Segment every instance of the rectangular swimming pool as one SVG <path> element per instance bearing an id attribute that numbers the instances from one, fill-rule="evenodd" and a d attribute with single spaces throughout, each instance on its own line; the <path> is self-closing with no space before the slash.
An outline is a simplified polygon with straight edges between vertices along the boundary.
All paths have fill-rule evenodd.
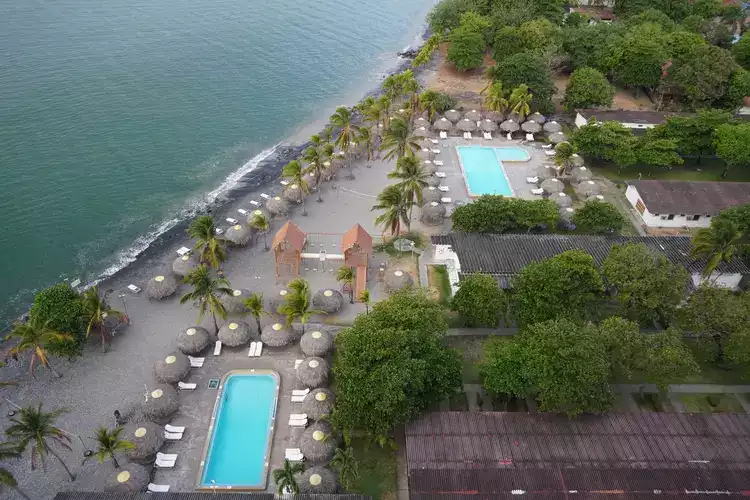
<path id="1" fill-rule="evenodd" d="M 513 191 L 503 165 L 503 161 L 509 162 L 518 161 L 524 162 L 530 159 L 529 153 L 524 148 L 510 147 L 500 147 L 496 148 L 479 146 L 457 146 L 457 151 L 466 182 L 468 192 L 470 196 L 479 196 L 489 194 L 494 195 L 513 196 Z"/>
<path id="2" fill-rule="evenodd" d="M 198 488 L 206 489 L 261 490 L 266 488 L 270 451 L 270 446 L 273 433 L 279 386 L 279 378 L 277 373 L 269 370 L 247 371 L 233 371 L 225 376 L 215 406 L 200 474 Z"/>

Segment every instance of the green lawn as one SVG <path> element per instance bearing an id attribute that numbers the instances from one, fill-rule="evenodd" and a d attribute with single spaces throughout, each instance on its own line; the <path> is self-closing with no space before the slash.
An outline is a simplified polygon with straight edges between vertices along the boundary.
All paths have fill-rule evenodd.
<path id="1" fill-rule="evenodd" d="M 428 277 L 428 285 L 436 290 L 438 294 L 438 302 L 448 307 L 451 294 L 450 282 L 446 267 L 445 265 L 427 265 Z"/>
<path id="2" fill-rule="evenodd" d="M 615 165 L 596 161 L 592 163 L 592 171 L 596 174 L 602 175 L 614 181 L 623 181 L 639 179 L 701 181 L 717 181 L 750 182 L 750 168 L 744 167 L 731 167 L 726 178 L 720 178 L 725 166 L 723 161 L 716 159 L 702 159 L 699 165 L 694 159 L 686 159 L 684 164 L 676 166 L 669 170 L 659 167 L 639 165 L 619 168 Z"/>
<path id="3" fill-rule="evenodd" d="M 696 413 L 713 413 L 734 412 L 741 413 L 745 411 L 735 396 L 730 394 L 681 394 L 679 397 L 683 403 L 687 412 Z"/>
<path id="4" fill-rule="evenodd" d="M 396 500 L 397 483 L 396 474 L 397 470 L 396 461 L 396 451 L 387 446 L 383 448 L 368 442 L 363 438 L 354 438 L 351 443 L 358 461 L 360 476 L 352 491 L 370 496 L 375 500 Z"/>
<path id="5" fill-rule="evenodd" d="M 456 349 L 461 353 L 463 368 L 462 370 L 464 383 L 477 384 L 481 384 L 482 382 L 477 363 L 482 360 L 483 350 L 482 345 L 488 338 L 481 336 L 466 336 L 454 337 L 446 337 L 446 344 L 450 347 Z M 508 341 L 513 337 L 496 337 L 502 341 Z"/>

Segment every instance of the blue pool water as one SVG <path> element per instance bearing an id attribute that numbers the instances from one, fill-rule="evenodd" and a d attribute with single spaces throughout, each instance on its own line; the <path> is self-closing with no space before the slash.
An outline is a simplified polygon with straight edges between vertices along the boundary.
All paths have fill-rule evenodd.
<path id="1" fill-rule="evenodd" d="M 273 374 L 242 374 L 232 374 L 226 379 L 214 422 L 213 433 L 209 436 L 210 442 L 200 483 L 203 488 L 232 486 L 234 488 L 261 489 L 265 488 L 267 471 L 266 456 L 271 435 L 271 426 L 275 415 L 278 390 L 277 376 Z"/>
<path id="2" fill-rule="evenodd" d="M 470 195 L 481 195 L 490 194 L 508 196 L 513 196 L 513 191 L 506 176 L 502 161 L 529 161 L 529 153 L 521 148 L 506 147 L 502 148 L 495 148 L 476 146 L 458 146 L 457 149 L 463 168 Z"/>

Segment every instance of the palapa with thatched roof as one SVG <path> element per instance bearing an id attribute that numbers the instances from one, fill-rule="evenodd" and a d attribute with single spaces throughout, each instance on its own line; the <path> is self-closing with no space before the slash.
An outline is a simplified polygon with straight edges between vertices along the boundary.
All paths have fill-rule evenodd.
<path id="1" fill-rule="evenodd" d="M 417 128 L 423 127 L 427 127 L 431 126 L 429 121 L 426 117 L 420 116 L 415 120 L 414 125 Z"/>
<path id="2" fill-rule="evenodd" d="M 154 462 L 156 457 L 156 453 L 160 450 L 165 440 L 163 427 L 152 422 L 146 421 L 127 424 L 120 435 L 120 439 L 132 443 L 135 447 L 126 450 L 126 457 L 132 462 L 143 464 L 150 464 Z"/>
<path id="3" fill-rule="evenodd" d="M 453 129 L 453 123 L 444 117 L 435 121 L 433 125 L 433 130 L 449 132 Z"/>
<path id="4" fill-rule="evenodd" d="M 231 295 L 223 295 L 219 298 L 227 313 L 235 314 L 241 314 L 247 312 L 247 309 L 244 301 L 252 296 L 252 292 L 246 289 L 233 289 Z"/>
<path id="5" fill-rule="evenodd" d="M 184 379 L 190 371 L 190 363 L 188 357 L 181 352 L 176 351 L 157 361 L 154 367 L 154 375 L 157 381 L 164 383 L 173 385 Z"/>
<path id="6" fill-rule="evenodd" d="M 298 204 L 302 203 L 304 195 L 299 185 L 294 183 L 286 187 L 283 192 L 283 198 L 289 202 Z"/>
<path id="7" fill-rule="evenodd" d="M 292 328 L 288 327 L 281 323 L 274 323 L 263 328 L 261 335 L 261 341 L 268 346 L 273 347 L 284 347 L 293 343 L 297 336 L 296 332 Z"/>
<path id="8" fill-rule="evenodd" d="M 277 314 L 279 308 L 285 301 L 290 292 L 287 288 L 282 286 L 277 288 L 273 293 L 267 296 L 268 308 L 268 312 L 272 314 Z"/>
<path id="9" fill-rule="evenodd" d="M 104 488 L 106 492 L 117 492 L 121 493 L 146 491 L 148 485 L 151 481 L 151 474 L 152 468 L 146 466 L 133 463 L 126 463 L 114 471 L 108 479 Z"/>
<path id="10" fill-rule="evenodd" d="M 179 332 L 176 339 L 177 347 L 181 352 L 187 355 L 195 355 L 200 353 L 210 345 L 211 341 L 209 333 L 206 329 L 199 326 L 191 326 Z"/>
<path id="11" fill-rule="evenodd" d="M 543 126 L 543 130 L 548 133 L 552 133 L 561 132 L 562 130 L 562 125 L 557 122 L 553 120 L 554 121 L 549 121 L 544 124 Z"/>
<path id="12" fill-rule="evenodd" d="M 554 132 L 556 133 L 551 133 L 548 137 L 549 142 L 553 143 L 554 144 L 559 144 L 563 142 L 567 142 L 568 140 L 567 136 L 564 133 L 560 132 Z"/>
<path id="13" fill-rule="evenodd" d="M 578 182 L 589 180 L 591 179 L 592 175 L 591 171 L 585 166 L 581 166 L 573 168 L 571 172 L 571 176 Z"/>
<path id="14" fill-rule="evenodd" d="M 532 169 L 532 175 L 542 180 L 550 178 L 555 177 L 555 173 L 553 169 L 549 166 L 544 164 L 536 164 Z"/>
<path id="15" fill-rule="evenodd" d="M 595 195 L 594 195 L 587 197 L 585 201 L 587 202 L 592 201 L 605 202 L 605 198 L 603 195 L 599 194 Z"/>
<path id="16" fill-rule="evenodd" d="M 466 132 L 470 132 L 475 131 L 477 127 L 476 122 L 467 119 L 463 119 L 457 123 L 456 128 L 460 131 Z"/>
<path id="17" fill-rule="evenodd" d="M 550 178 L 543 181 L 540 186 L 546 193 L 553 194 L 561 192 L 564 190 L 564 184 L 558 179 L 554 178 Z"/>
<path id="18" fill-rule="evenodd" d="M 446 213 L 446 206 L 434 201 L 423 205 L 421 211 L 421 219 L 424 224 L 429 225 L 441 225 L 444 221 Z"/>
<path id="19" fill-rule="evenodd" d="M 306 182 L 310 190 L 313 191 L 315 190 L 318 184 L 314 172 L 309 172 L 305 174 L 304 174 L 303 178 Z"/>
<path id="20" fill-rule="evenodd" d="M 572 206 L 572 198 L 563 192 L 559 192 L 551 195 L 550 198 L 552 200 L 561 208 L 566 208 Z"/>
<path id="21" fill-rule="evenodd" d="M 425 203 L 435 202 L 439 202 L 442 197 L 442 193 L 434 186 L 429 186 L 423 189 L 422 194 L 422 198 Z"/>
<path id="22" fill-rule="evenodd" d="M 459 121 L 461 118 L 461 113 L 455 109 L 451 109 L 451 110 L 445 112 L 444 114 L 444 118 L 454 123 Z"/>
<path id="23" fill-rule="evenodd" d="M 178 283 L 176 279 L 170 274 L 163 275 L 158 275 L 148 281 L 146 288 L 147 293 L 150 298 L 160 300 L 172 295 L 177 291 Z"/>
<path id="24" fill-rule="evenodd" d="M 297 380 L 304 386 L 312 389 L 320 387 L 327 383 L 329 369 L 328 364 L 323 358 L 317 357 L 309 357 L 299 364 L 296 371 L 297 373 Z"/>
<path id="25" fill-rule="evenodd" d="M 248 323 L 241 321 L 234 321 L 224 325 L 219 329 L 218 338 L 224 345 L 231 347 L 239 347 L 249 342 L 252 336 L 252 331 Z"/>
<path id="26" fill-rule="evenodd" d="M 327 467 L 323 466 L 313 466 L 301 473 L 296 480 L 301 494 L 335 494 L 338 490 L 338 481 L 336 473 Z"/>
<path id="27" fill-rule="evenodd" d="M 498 127 L 497 123 L 491 120 L 487 119 L 484 120 L 480 122 L 480 129 L 486 132 L 491 132 L 495 131 L 499 128 Z"/>
<path id="28" fill-rule="evenodd" d="M 469 111 L 464 114 L 464 118 L 475 122 L 479 121 L 483 118 L 480 112 L 474 109 L 470 110 L 472 111 Z"/>
<path id="29" fill-rule="evenodd" d="M 429 143 L 429 137 L 430 139 L 433 135 L 433 134 L 430 129 L 425 126 L 421 126 L 417 128 L 416 128 L 414 133 L 416 136 L 420 136 L 424 138 L 423 144 L 424 143 Z"/>
<path id="30" fill-rule="evenodd" d="M 337 312 L 341 309 L 343 302 L 343 296 L 338 290 L 332 289 L 320 289 L 314 295 L 312 301 L 313 309 L 320 310 L 329 314 Z"/>
<path id="31" fill-rule="evenodd" d="M 521 125 L 521 129 L 525 132 L 533 134 L 539 133 L 542 129 L 541 125 L 533 120 L 528 120 Z"/>
<path id="32" fill-rule="evenodd" d="M 571 207 L 561 207 L 559 211 L 560 215 L 560 219 L 561 219 L 566 222 L 570 222 L 571 221 L 574 214 L 574 209 Z"/>
<path id="33" fill-rule="evenodd" d="M 308 418 L 315 420 L 319 420 L 331 415 L 335 402 L 335 395 L 333 391 L 323 388 L 319 388 L 309 392 L 305 397 L 302 406 L 301 411 L 307 414 Z"/>
<path id="34" fill-rule="evenodd" d="M 338 444 L 330 424 L 321 421 L 313 424 L 305 430 L 298 442 L 298 446 L 302 455 L 304 455 L 305 459 L 312 462 L 327 462 L 334 454 Z"/>
<path id="35" fill-rule="evenodd" d="M 500 129 L 506 132 L 510 132 L 510 133 L 518 131 L 520 128 L 520 126 L 518 122 L 514 120 L 510 119 L 503 121 L 500 125 Z"/>
<path id="36" fill-rule="evenodd" d="M 142 414 L 148 419 L 158 423 L 163 423 L 168 421 L 179 408 L 179 400 L 177 391 L 173 386 L 165 384 L 155 384 L 152 388 L 147 391 L 145 401 L 141 403 Z"/>
<path id="37" fill-rule="evenodd" d="M 425 181 L 428 187 L 433 187 L 437 188 L 440 184 L 441 183 L 441 179 L 433 175 L 427 177 Z"/>
<path id="38" fill-rule="evenodd" d="M 419 159 L 423 161 L 427 160 L 431 160 L 432 154 L 429 148 L 425 147 L 424 147 L 420 149 L 418 149 L 415 153 L 415 154 Z"/>
<path id="39" fill-rule="evenodd" d="M 584 159 L 581 156 L 576 153 L 574 153 L 571 157 L 571 161 L 573 165 L 578 166 L 583 166 L 585 162 L 584 163 Z"/>
<path id="40" fill-rule="evenodd" d="M 247 224 L 251 224 L 253 220 L 256 216 L 263 215 L 266 219 L 270 219 L 270 214 L 265 210 L 260 208 L 256 208 L 249 213 L 247 217 Z"/>
<path id="41" fill-rule="evenodd" d="M 426 160 L 422 162 L 424 170 L 431 174 L 435 173 L 438 169 L 438 167 L 433 161 L 429 160 Z"/>
<path id="42" fill-rule="evenodd" d="M 505 117 L 503 113 L 500 113 L 496 111 L 486 111 L 484 114 L 484 118 L 492 121 L 499 124 L 501 122 L 505 120 Z"/>
<path id="43" fill-rule="evenodd" d="M 599 185 L 594 182 L 595 181 L 588 180 L 581 182 L 575 186 L 576 191 L 583 197 L 587 197 L 596 195 L 600 193 L 600 189 Z"/>
<path id="44" fill-rule="evenodd" d="M 331 334 L 324 330 L 313 330 L 305 333 L 300 340 L 300 346 L 303 352 L 306 356 L 321 357 L 326 355 L 333 347 L 333 338 Z"/>
<path id="45" fill-rule="evenodd" d="M 245 246 L 250 242 L 252 235 L 252 229 L 246 224 L 235 224 L 227 229 L 224 235 L 224 238 L 231 243 L 238 246 Z"/>
<path id="46" fill-rule="evenodd" d="M 182 256 L 178 257 L 173 261 L 172 268 L 173 273 L 182 277 L 186 276 L 196 269 L 201 264 L 197 254 L 190 253 Z"/>
<path id="47" fill-rule="evenodd" d="M 394 291 L 413 284 L 413 277 L 407 272 L 400 269 L 394 269 L 387 272 L 385 279 L 385 283 L 387 291 Z"/>
<path id="48" fill-rule="evenodd" d="M 269 199 L 266 203 L 266 208 L 270 214 L 274 217 L 284 217 L 288 215 L 289 209 L 288 203 L 282 198 L 278 196 Z"/>
<path id="49" fill-rule="evenodd" d="M 538 112 L 535 112 L 530 115 L 529 115 L 527 119 L 532 120 L 541 125 L 543 125 L 547 120 L 547 118 L 543 115 Z"/>

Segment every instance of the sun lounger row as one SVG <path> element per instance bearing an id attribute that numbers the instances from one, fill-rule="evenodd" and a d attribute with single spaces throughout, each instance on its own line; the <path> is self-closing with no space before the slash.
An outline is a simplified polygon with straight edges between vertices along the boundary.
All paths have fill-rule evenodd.
<path id="1" fill-rule="evenodd" d="M 256 342 L 251 342 L 248 354 L 248 357 L 260 357 L 262 352 L 263 344 L 262 342 L 258 341 Z"/>
<path id="2" fill-rule="evenodd" d="M 157 453 L 155 464 L 157 468 L 173 468 L 176 462 L 177 458 L 177 454 L 169 454 Z"/>
<path id="3" fill-rule="evenodd" d="M 434 175 L 439 178 L 446 178 L 446 173 L 444 172 L 435 172 Z"/>
<path id="4" fill-rule="evenodd" d="M 526 182 L 530 184 L 538 184 L 539 180 L 539 178 L 537 177 L 526 177 Z"/>
<path id="5" fill-rule="evenodd" d="M 533 188 L 530 190 L 533 195 L 537 195 L 540 196 L 544 194 L 544 189 L 540 188 Z"/>
<path id="6" fill-rule="evenodd" d="M 180 434 L 184 433 L 186 427 L 182 426 L 173 426 L 167 423 L 164 427 L 165 431 L 173 433 L 180 433 Z"/>
<path id="7" fill-rule="evenodd" d="M 183 433 L 181 432 L 167 432 L 166 429 L 164 435 L 166 440 L 172 440 L 174 441 L 179 440 L 183 437 Z"/>
<path id="8" fill-rule="evenodd" d="M 310 391 L 309 387 L 304 389 L 296 389 L 292 391 L 292 395 L 303 396 L 307 395 Z"/>
<path id="9" fill-rule="evenodd" d="M 204 363 L 205 359 L 204 357 L 196 357 L 188 356 L 190 363 L 191 367 L 198 368 L 202 367 Z"/>

